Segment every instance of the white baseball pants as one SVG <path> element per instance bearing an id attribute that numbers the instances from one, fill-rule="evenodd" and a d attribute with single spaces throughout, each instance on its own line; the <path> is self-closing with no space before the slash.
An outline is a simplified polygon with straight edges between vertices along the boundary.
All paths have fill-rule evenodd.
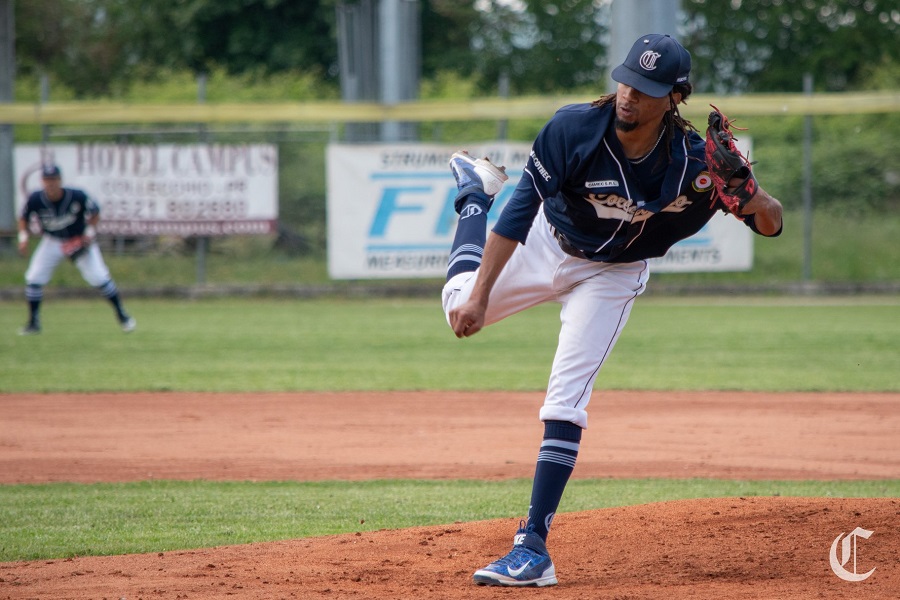
<path id="1" fill-rule="evenodd" d="M 62 240 L 52 236 L 44 235 L 33 253 L 25 276 L 26 284 L 43 286 L 49 283 L 57 266 L 65 257 L 62 248 Z M 92 243 L 82 255 L 76 259 L 74 263 L 80 272 L 84 280 L 93 287 L 102 286 L 110 280 L 110 273 L 104 261 L 100 250 L 96 243 Z"/>
<path id="2" fill-rule="evenodd" d="M 540 411 L 541 421 L 556 420 L 571 422 L 583 428 L 587 427 L 587 409 L 595 379 L 624 327 L 636 298 L 644 291 L 649 274 L 647 261 L 628 263 L 611 263 L 595 262 L 570 256 L 561 250 L 542 211 L 538 211 L 526 244 L 518 246 L 498 278 L 490 296 L 484 325 L 489 325 L 531 307 L 548 302 L 558 302 L 561 306 L 561 328 L 544 404 Z M 455 276 L 443 288 L 442 305 L 449 324 L 449 311 L 469 299 L 477 276 L 476 271 Z"/>

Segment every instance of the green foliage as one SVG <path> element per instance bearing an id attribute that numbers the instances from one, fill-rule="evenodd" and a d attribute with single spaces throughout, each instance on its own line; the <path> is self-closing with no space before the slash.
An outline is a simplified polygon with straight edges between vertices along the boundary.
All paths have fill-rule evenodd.
<path id="1" fill-rule="evenodd" d="M 230 75 L 223 66 L 215 66 L 206 74 L 205 91 L 205 101 L 210 103 L 225 102 L 229 103 L 252 102 L 295 102 L 333 100 L 338 98 L 338 89 L 314 73 L 295 70 L 269 74 L 259 69 Z M 118 82 L 107 99 L 137 103 L 158 104 L 199 102 L 199 75 L 189 70 L 164 68 L 151 70 L 143 69 L 144 75 Z M 25 76 L 16 79 L 16 100 L 20 102 L 40 102 L 40 77 Z M 64 83 L 50 81 L 49 93 L 51 102 L 64 102 L 78 99 L 76 93 Z"/>
<path id="2" fill-rule="evenodd" d="M 836 283 L 900 282 L 900 245 L 896 244 L 900 231 L 900 211 L 895 210 L 881 214 L 860 215 L 841 213 L 836 210 L 819 210 L 815 212 L 811 226 L 812 236 L 812 279 L 817 282 Z M 663 284 L 682 285 L 732 285 L 738 288 L 744 285 L 765 285 L 800 281 L 803 275 L 804 236 L 805 220 L 800 211 L 790 211 L 785 214 L 783 235 L 772 239 L 754 239 L 754 266 L 750 272 L 712 273 L 654 274 L 655 281 Z M 799 204 L 799 198 L 795 196 L 791 202 Z"/>
<path id="3" fill-rule="evenodd" d="M 502 73 L 509 77 L 511 89 L 517 94 L 544 93 L 597 83 L 602 79 L 605 48 L 601 41 L 606 29 L 601 5 L 593 0 L 572 0 L 561 3 L 551 3 L 528 0 L 521 5 L 495 0 L 479 3 L 480 10 L 477 28 L 470 29 L 471 38 L 470 47 L 477 55 L 477 60 L 472 60 L 482 82 L 495 85 Z"/>
<path id="4" fill-rule="evenodd" d="M 879 90 L 893 90 L 900 89 L 900 61 L 894 60 L 890 60 L 886 54 L 879 63 L 871 64 L 867 64 L 862 69 L 862 89 Z"/>
<path id="5" fill-rule="evenodd" d="M 432 77 L 422 80 L 420 88 L 420 99 L 425 100 L 433 99 L 448 100 L 464 100 L 477 97 L 477 82 L 474 76 L 463 76 L 458 72 L 444 69 L 436 71 Z"/>
<path id="6" fill-rule="evenodd" d="M 298 2 L 291 0 L 196 0 L 190 3 L 171 5 L 171 18 L 179 29 L 177 35 L 185 39 L 183 50 L 188 67 L 200 71 L 209 69 L 214 65 L 225 65 L 230 72 L 237 73 L 262 69 L 271 73 L 299 68 L 319 71 L 322 76 L 333 78 L 337 54 L 336 44 L 322 42 L 334 40 L 334 1 Z"/>
<path id="7" fill-rule="evenodd" d="M 513 89 L 523 92 L 550 93 L 556 90 L 582 87 L 588 84 L 602 86 L 606 52 L 605 46 L 601 41 L 608 32 L 602 9 L 602 5 L 594 0 L 569 0 L 565 2 L 547 2 L 543 0 L 525 0 L 533 22 L 533 45 L 518 49 L 510 56 L 511 72 L 515 80 L 524 79 L 527 83 L 515 85 Z M 542 79 L 536 81 L 527 77 L 530 72 L 541 73 Z M 524 32 L 515 32 L 514 38 L 529 38 Z"/>
<path id="8" fill-rule="evenodd" d="M 444 0 L 425 1 L 422 16 L 423 39 L 423 76 L 430 79 L 442 71 L 451 70 L 472 77 L 480 95 L 497 91 L 501 75 L 507 75 L 513 94 L 545 93 L 596 84 L 603 76 L 602 62 L 606 51 L 600 40 L 606 31 L 605 7 L 594 0 L 571 0 L 562 4 L 531 1 L 516 3 L 494 0 L 455 2 Z"/>
<path id="9" fill-rule="evenodd" d="M 279 247 L 288 253 L 324 257 L 326 245 L 326 186 L 325 141 L 312 140 L 304 143 L 283 143 L 279 145 L 279 221 L 282 225 L 283 235 L 279 240 Z M 286 239 L 287 231 L 292 232 L 301 239 Z"/>
<path id="10" fill-rule="evenodd" d="M 135 81 L 170 71 L 211 72 L 221 67 L 231 74 L 308 72 L 332 88 L 337 84 L 336 0 L 297 2 L 290 0 L 193 0 L 189 2 L 149 3 L 142 0 L 32 0 L 14 3 L 19 76 L 49 75 L 54 87 L 65 86 L 79 98 L 117 97 Z M 776 0 L 735 0 L 728 2 L 689 0 L 684 3 L 684 43 L 694 55 L 694 80 L 697 91 L 799 91 L 803 72 L 813 73 L 818 90 L 864 89 L 878 82 L 873 70 L 895 71 L 900 58 L 900 46 L 896 43 L 900 22 L 893 0 L 809 0 L 801 3 Z M 423 0 L 421 4 L 422 75 L 427 79 L 446 69 L 475 78 L 480 95 L 496 91 L 501 73 L 509 75 L 513 94 L 566 92 L 588 85 L 602 88 L 606 48 L 602 41 L 609 27 L 608 1 L 578 0 L 559 2 L 480 0 Z"/>
<path id="11" fill-rule="evenodd" d="M 850 0 L 843 2 L 828 0 L 807 0 L 803 2 L 784 2 L 780 0 L 738 0 L 727 2 L 688 0 L 683 6 L 687 19 L 687 33 L 683 41 L 693 55 L 693 80 L 697 91 L 721 93 L 726 92 L 801 91 L 803 73 L 812 73 L 818 90 L 836 91 L 861 88 L 864 84 L 867 67 L 885 61 L 900 62 L 900 45 L 896 42 L 900 27 L 900 16 L 896 9 L 896 0 Z"/>
<path id="12" fill-rule="evenodd" d="M 887 209 L 900 210 L 900 163 L 891 160 L 887 157 L 900 157 L 900 139 L 890 133 L 900 131 L 900 112 L 887 115 L 868 115 L 854 119 L 848 118 L 826 117 L 816 121 L 816 144 L 813 150 L 815 176 L 812 188 L 814 200 L 818 206 L 825 206 L 834 213 L 856 215 L 870 211 L 878 213 Z"/>
<path id="13" fill-rule="evenodd" d="M 26 2 L 15 2 L 16 45 L 19 73 L 37 75 L 43 73 L 50 75 L 51 81 L 58 81 L 73 90 L 78 97 L 98 97 L 109 93 L 115 79 L 129 69 L 130 56 L 121 50 L 128 35 L 118 18 L 122 12 L 115 9 L 114 0 L 33 0 Z M 114 10 L 105 11 L 105 4 Z"/>
<path id="14" fill-rule="evenodd" d="M 295 2 L 291 0 L 201 0 L 171 3 L 148 3 L 141 0 L 35 0 L 14 3 L 20 76 L 50 75 L 54 87 L 61 85 L 73 90 L 78 98 L 121 97 L 137 80 L 165 76 L 167 72 L 211 72 L 221 67 L 234 74 L 315 73 L 316 79 L 333 88 L 336 82 L 337 47 L 334 41 L 334 2 L 330 0 L 315 2 Z"/>
<path id="15" fill-rule="evenodd" d="M 37 103 L 41 101 L 41 85 L 40 74 L 35 76 L 17 77 L 14 83 L 15 87 L 14 93 L 16 102 L 24 102 Z M 74 90 L 62 83 L 58 83 L 48 90 L 52 95 L 51 99 L 56 102 L 68 102 L 76 99 L 76 94 Z"/>
<path id="16" fill-rule="evenodd" d="M 501 139 L 501 124 L 496 121 L 444 121 L 432 122 L 426 121 L 419 125 L 420 137 L 422 141 L 463 145 L 479 141 Z M 481 97 L 478 76 L 473 74 L 465 77 L 454 71 L 444 70 L 435 73 L 433 77 L 422 81 L 420 96 L 422 100 L 463 100 Z M 506 139 L 532 141 L 544 123 L 544 119 L 539 120 L 515 120 L 506 123 Z"/>
<path id="17" fill-rule="evenodd" d="M 477 14 L 474 8 L 475 0 L 422 0 L 421 24 L 422 64 L 422 74 L 425 80 L 433 78 L 442 71 L 453 71 L 461 74 L 472 72 L 472 50 L 470 46 L 471 32 L 478 27 Z"/>
<path id="18" fill-rule="evenodd" d="M 295 70 L 269 74 L 260 69 L 244 71 L 236 74 L 229 74 L 223 66 L 215 66 L 206 74 L 205 91 L 205 101 L 211 103 L 226 102 L 230 103 L 251 102 L 298 102 L 337 99 L 337 91 L 335 87 L 326 83 L 318 76 L 312 73 Z M 198 74 L 184 69 L 179 70 L 163 69 L 150 72 L 144 77 L 132 80 L 129 86 L 120 90 L 119 98 L 125 101 L 145 103 L 190 103 L 198 101 Z"/>
<path id="19" fill-rule="evenodd" d="M 884 216 L 885 211 L 895 215 L 900 207 L 900 173 L 896 162 L 888 157 L 900 156 L 900 141 L 894 132 L 900 130 L 900 113 L 870 115 L 815 116 L 812 121 L 812 193 L 815 207 L 828 209 L 844 217 L 866 214 Z M 748 135 L 754 141 L 751 159 L 757 163 L 754 168 L 761 185 L 781 200 L 788 210 L 798 209 L 802 206 L 804 118 L 800 117 L 747 117 L 738 119 L 738 125 L 749 128 L 746 134 L 737 131 L 737 136 Z"/>
<path id="20" fill-rule="evenodd" d="M 24 338 L 12 334 L 26 321 L 26 302 L 7 303 L 0 315 L 0 353 L 5 357 L 0 392 L 183 391 L 404 390 L 432 389 L 501 390 L 544 390 L 558 333 L 558 306 L 540 306 L 496 324 L 471 339 L 457 341 L 449 330 L 436 298 L 441 285 L 436 282 L 434 299 L 377 301 L 326 299 L 313 301 L 250 299 L 176 301 L 125 299 L 126 306 L 138 321 L 138 331 L 125 336 L 118 328 L 112 312 L 103 300 L 62 301 L 48 298 L 43 309 L 43 334 Z M 900 302 L 895 298 L 773 299 L 673 299 L 649 297 L 640 300 L 597 385 L 607 389 L 688 389 L 786 391 L 900 391 L 894 364 L 900 348 Z M 673 360 L 687 350 L 695 356 L 715 356 L 730 369 L 710 369 L 707 361 Z M 655 365 L 652 370 L 634 370 L 638 363 Z M 79 362 L 69 359 L 77 351 Z"/>
<path id="21" fill-rule="evenodd" d="M 532 482 L 519 479 L 498 482 L 389 480 L 354 482 L 247 482 L 159 481 L 85 485 L 64 483 L 0 486 L 0 562 L 185 550 L 198 548 L 432 525 L 520 517 Z M 713 497 L 789 496 L 801 497 L 900 497 L 900 480 L 857 481 L 741 481 L 700 479 L 678 480 L 645 479 L 571 480 L 558 512 L 565 513 L 664 501 Z"/>

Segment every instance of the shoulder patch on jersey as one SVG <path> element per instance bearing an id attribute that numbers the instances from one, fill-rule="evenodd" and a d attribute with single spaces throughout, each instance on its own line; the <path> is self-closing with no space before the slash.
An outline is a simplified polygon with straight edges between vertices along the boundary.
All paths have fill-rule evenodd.
<path id="1" fill-rule="evenodd" d="M 693 189 L 698 192 L 705 192 L 710 190 L 713 186 L 713 182 L 711 177 L 708 171 L 703 171 L 693 180 L 692 185 Z"/>

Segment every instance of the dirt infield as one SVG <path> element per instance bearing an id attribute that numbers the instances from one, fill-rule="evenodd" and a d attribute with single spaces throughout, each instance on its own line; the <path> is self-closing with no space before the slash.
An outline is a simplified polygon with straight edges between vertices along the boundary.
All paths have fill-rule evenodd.
<path id="1" fill-rule="evenodd" d="M 509 550 L 515 522 L 491 521 L 153 554 L 0 563 L 0 599 L 303 598 L 434 599 L 502 598 L 523 595 L 560 599 L 729 598 L 897 598 L 900 594 L 900 499 L 729 498 L 672 502 L 559 515 L 549 541 L 561 584 L 553 588 L 519 592 L 471 585 L 472 571 Z M 0 396 L 0 483 L 132 481 L 153 479 L 294 480 L 402 478 L 530 478 L 542 429 L 536 417 L 543 396 L 538 393 L 462 393 L 410 392 L 367 394 L 126 394 Z M 900 394 L 798 394 L 598 392 L 592 405 L 590 428 L 585 433 L 574 477 L 715 477 L 741 479 L 875 479 L 900 477 Z M 875 532 L 867 539 L 860 537 L 843 568 L 861 573 L 876 569 L 866 581 L 846 582 L 833 573 L 828 554 L 834 542 L 838 559 L 843 558 L 841 540 L 857 527 Z"/>

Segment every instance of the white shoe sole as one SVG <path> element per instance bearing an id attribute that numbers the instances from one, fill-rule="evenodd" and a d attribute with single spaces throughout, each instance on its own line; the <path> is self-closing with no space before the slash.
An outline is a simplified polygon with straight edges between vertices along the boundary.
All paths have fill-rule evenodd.
<path id="1" fill-rule="evenodd" d="M 479 585 L 485 585 L 511 587 L 542 587 L 556 585 L 558 581 L 555 575 L 544 576 L 538 579 L 521 581 L 495 573 L 484 571 L 477 571 L 473 577 L 474 582 Z"/>
<path id="2" fill-rule="evenodd" d="M 544 572 L 540 578 L 528 580 L 518 580 L 512 577 L 484 569 L 480 569 L 474 573 L 473 578 L 474 582 L 479 585 L 488 585 L 514 587 L 542 587 L 556 585 L 558 582 L 555 572 L 555 565 L 551 564 Z"/>

